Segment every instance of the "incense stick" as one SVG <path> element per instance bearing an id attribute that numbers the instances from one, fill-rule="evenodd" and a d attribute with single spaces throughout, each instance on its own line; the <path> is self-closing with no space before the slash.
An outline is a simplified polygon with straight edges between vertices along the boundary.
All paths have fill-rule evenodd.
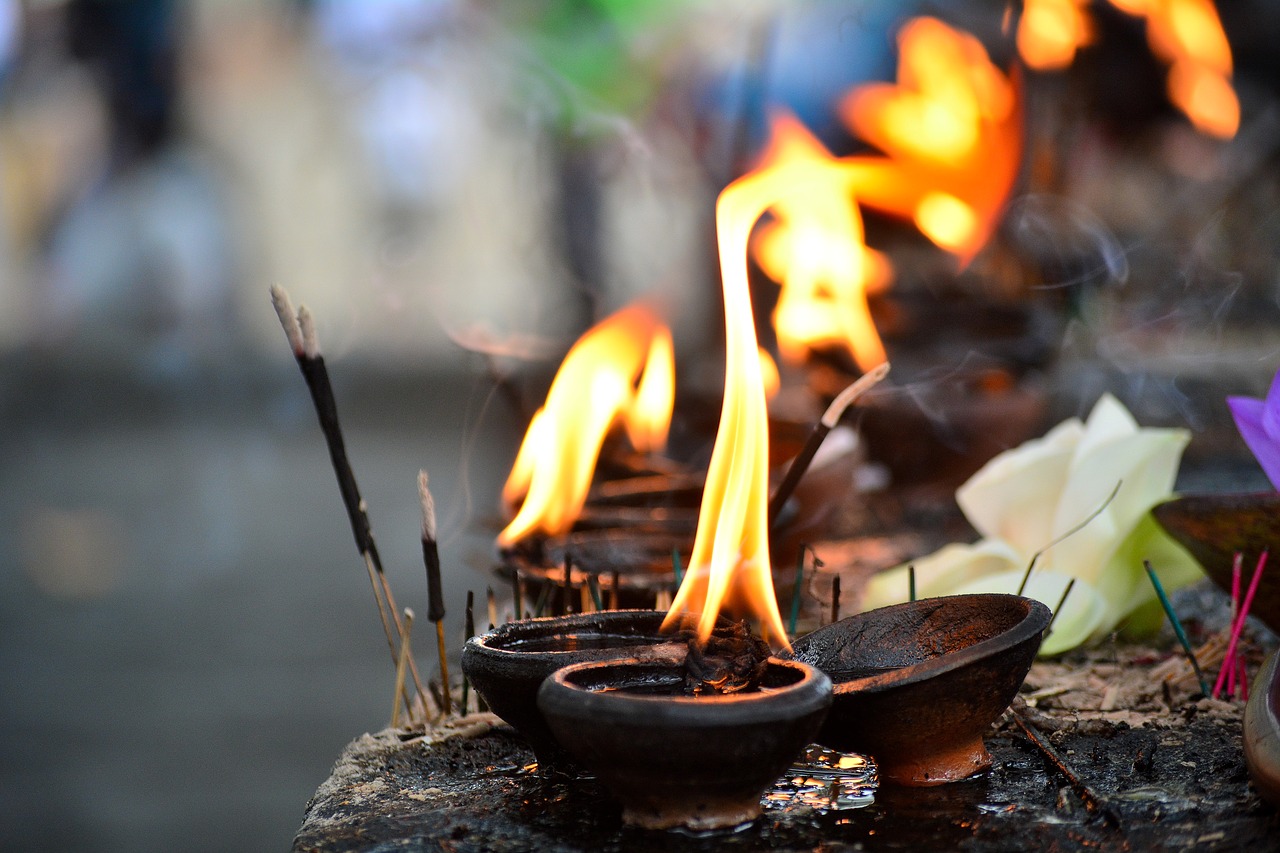
<path id="1" fill-rule="evenodd" d="M 620 591 L 621 573 L 616 569 L 611 572 L 610 607 L 611 610 L 619 610 L 619 605 Z"/>
<path id="2" fill-rule="evenodd" d="M 1211 695 L 1208 683 L 1203 673 L 1184 629 L 1156 573 L 1149 560 L 1144 559 L 1143 564 L 1147 574 L 1156 592 L 1162 607 L 1172 626 L 1176 636 L 1193 668 L 1200 685 L 1203 694 L 1207 697 Z"/>
<path id="3" fill-rule="evenodd" d="M 549 572 L 539 591 L 539 595 L 534 606 L 533 617 L 538 618 L 542 616 L 549 598 L 551 589 L 554 585 Z"/>
<path id="4" fill-rule="evenodd" d="M 790 464 L 782 482 L 769 500 L 768 511 L 768 525 L 772 529 L 783 506 L 790 497 L 808 469 L 816 453 L 831 430 L 835 428 L 849 406 L 878 383 L 890 372 L 889 362 L 884 362 L 862 376 L 842 391 L 832 402 L 811 432 L 801 450 Z"/>
<path id="5" fill-rule="evenodd" d="M 840 620 L 840 605 L 841 591 L 840 576 L 837 574 L 833 574 L 832 583 L 832 596 L 831 619 L 832 625 Z"/>
<path id="6" fill-rule="evenodd" d="M 1119 479 L 1108 497 L 1082 521 L 1061 535 L 1033 554 L 1024 573 L 1016 593 L 1017 595 L 1022 596 L 1033 569 L 1040 557 L 1051 548 L 1060 543 L 1081 530 L 1102 513 L 1116 497 L 1123 483 L 1123 479 Z"/>
<path id="7" fill-rule="evenodd" d="M 1083 803 L 1090 814 L 1101 814 L 1106 821 L 1116 827 L 1120 826 L 1118 817 L 1101 799 L 1072 769 L 1052 745 L 1037 732 L 1018 712 L 1010 710 L 1011 718 L 1024 735 L 1055 767 L 1066 779 L 1073 790 Z"/>
<path id="8" fill-rule="evenodd" d="M 1238 618 L 1241 602 L 1241 581 L 1243 557 L 1243 553 L 1238 551 L 1234 554 L 1232 566 L 1232 583 L 1231 600 L 1232 604 L 1230 625 L 1234 626 Z M 1238 655 L 1235 660 L 1224 660 L 1223 665 L 1229 667 L 1227 690 L 1228 695 L 1234 696 L 1236 692 L 1236 674 L 1240 667 L 1232 665 L 1238 661 Z"/>
<path id="9" fill-rule="evenodd" d="M 487 588 L 487 608 L 489 627 L 490 631 L 498 624 L 497 619 L 497 609 L 495 593 L 491 586 Z"/>
<path id="10" fill-rule="evenodd" d="M 512 587 L 514 619 L 518 621 L 523 619 L 523 586 L 518 569 L 513 568 L 511 574 L 511 583 Z"/>
<path id="11" fill-rule="evenodd" d="M 597 611 L 604 610 L 602 597 L 599 585 L 598 574 L 594 573 L 588 575 L 587 586 L 594 606 Z"/>
<path id="12" fill-rule="evenodd" d="M 418 486 L 422 511 L 421 543 L 428 588 L 428 619 L 435 623 L 439 665 L 442 679 L 444 702 L 441 711 L 447 717 L 452 712 L 446 646 L 443 622 L 446 612 L 442 590 L 441 569 L 438 549 L 436 516 L 433 498 L 429 489 L 428 473 L 420 469 L 418 476 Z"/>
<path id="13" fill-rule="evenodd" d="M 917 595 L 916 572 L 914 564 L 909 564 L 908 569 L 909 602 L 913 602 L 917 600 Z"/>
<path id="14" fill-rule="evenodd" d="M 332 387 L 319 344 L 314 319 L 305 305 L 295 312 L 287 293 L 278 285 L 271 288 L 272 302 L 309 391 L 329 452 L 332 464 L 357 547 L 365 563 L 393 665 L 399 665 L 397 647 L 403 636 L 397 605 L 383 570 L 367 514 L 367 507 L 360 495 L 352 467 L 347 457 Z M 426 699 L 415 663 L 411 656 L 408 664 L 417 691 L 425 709 Z"/>
<path id="15" fill-rule="evenodd" d="M 1267 561 L 1269 550 L 1265 548 L 1261 554 L 1251 580 L 1238 616 L 1232 628 L 1230 639 L 1224 662 L 1230 662 L 1234 659 L 1236 649 L 1243 626 L 1247 619 L 1254 595 Z M 1212 695 L 1215 699 L 1222 689 L 1229 666 L 1224 663 L 1214 684 Z"/>
<path id="16" fill-rule="evenodd" d="M 788 632 L 793 638 L 796 634 L 801 600 L 802 586 L 805 564 L 805 551 L 807 546 L 802 544 L 799 551 L 796 572 L 796 578 L 794 582 L 788 628 Z"/>
<path id="17" fill-rule="evenodd" d="M 474 602 L 474 593 L 471 589 L 467 593 L 464 614 L 464 633 L 468 642 L 475 635 L 473 606 Z M 465 716 L 468 710 L 469 682 L 464 669 L 461 690 L 461 713 Z"/>
<path id="18" fill-rule="evenodd" d="M 414 616 L 412 609 L 405 608 L 403 618 L 404 630 L 395 678 L 395 688 L 391 724 L 391 728 L 400 728 L 401 693 L 404 692 L 407 663 L 411 656 L 410 645 L 411 632 Z"/>
<path id="19" fill-rule="evenodd" d="M 1050 621 L 1046 626 L 1043 637 L 1047 638 L 1051 633 L 1053 625 L 1062 609 L 1076 582 L 1076 578 L 1072 577 L 1069 581 L 1065 588 L 1063 593 L 1059 600 L 1057 605 L 1053 610 Z"/>
<path id="20" fill-rule="evenodd" d="M 559 582 L 555 582 L 556 587 L 552 609 L 552 616 L 560 616 L 567 615 L 570 611 L 569 600 L 571 582 L 572 558 L 567 552 L 563 559 L 563 575 Z"/>

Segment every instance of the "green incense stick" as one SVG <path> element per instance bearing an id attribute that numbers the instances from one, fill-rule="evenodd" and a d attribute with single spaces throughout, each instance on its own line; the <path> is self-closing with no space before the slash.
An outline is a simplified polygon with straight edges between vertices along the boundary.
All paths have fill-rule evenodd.
<path id="1" fill-rule="evenodd" d="M 1155 589 L 1161 604 L 1188 659 L 1192 665 L 1195 672 L 1204 696 L 1210 697 L 1211 691 L 1187 637 L 1185 631 L 1170 602 L 1164 589 L 1149 560 L 1143 560 L 1144 567 Z"/>

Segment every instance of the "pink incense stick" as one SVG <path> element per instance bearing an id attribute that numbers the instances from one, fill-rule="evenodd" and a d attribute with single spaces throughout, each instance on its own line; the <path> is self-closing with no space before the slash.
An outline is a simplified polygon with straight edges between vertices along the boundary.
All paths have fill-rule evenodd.
<path id="1" fill-rule="evenodd" d="M 1238 617 L 1240 603 L 1241 583 L 1243 552 L 1237 551 L 1234 556 L 1232 568 L 1232 589 L 1231 593 L 1232 605 L 1232 626 Z"/>
<path id="2" fill-rule="evenodd" d="M 1220 671 L 1211 695 L 1215 698 L 1219 695 L 1229 671 L 1235 670 L 1231 663 L 1235 656 L 1235 652 L 1239 637 L 1247 617 L 1262 573 L 1267 562 L 1268 550 L 1263 550 L 1252 577 L 1239 613 L 1234 623 L 1223 667 Z"/>
<path id="3" fill-rule="evenodd" d="M 1230 624 L 1233 629 L 1238 618 L 1240 609 L 1241 581 L 1243 556 L 1243 552 L 1237 551 L 1234 556 L 1232 566 L 1231 615 Z M 1236 674 L 1238 669 L 1236 656 L 1224 657 L 1223 665 L 1228 671 L 1227 684 L 1226 688 L 1228 696 L 1234 696 L 1236 692 Z"/>

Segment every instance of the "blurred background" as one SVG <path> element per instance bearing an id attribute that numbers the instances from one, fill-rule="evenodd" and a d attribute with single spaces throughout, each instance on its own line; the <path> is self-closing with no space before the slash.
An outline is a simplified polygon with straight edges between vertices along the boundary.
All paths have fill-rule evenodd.
<path id="1" fill-rule="evenodd" d="M 716 193 L 760 152 L 771 107 L 785 105 L 837 154 L 858 149 L 833 107 L 850 84 L 894 78 L 894 32 L 910 13 L 936 13 L 982 37 L 997 65 L 1013 63 L 1012 6 L 1001 2 L 614 0 L 302 0 L 262 3 L 209 0 L 0 0 L 0 792 L 0 848 L 18 850 L 262 850 L 287 848 L 309 798 L 346 742 L 389 721 L 393 672 L 311 404 L 271 307 L 267 288 L 278 283 L 315 313 L 355 471 L 399 603 L 426 612 L 415 474 L 427 468 L 439 511 L 451 648 L 461 648 L 464 595 L 491 587 L 501 485 L 526 424 L 505 386 L 536 406 L 563 351 L 593 320 L 642 294 L 656 295 L 674 329 L 682 382 L 715 386 L 721 336 L 712 211 Z M 1068 71 L 1027 77 L 1026 142 L 1018 184 L 992 243 L 962 272 L 893 222 L 868 219 L 868 239 L 902 249 L 901 292 L 946 296 L 925 334 L 957 339 L 944 358 L 912 366 L 911 333 L 892 334 L 910 300 L 889 315 L 885 342 L 907 400 L 945 428 L 935 395 L 958 362 L 988 356 L 986 330 L 954 331 L 996 303 L 1017 306 L 1034 354 L 1019 356 L 1016 375 L 1047 391 L 1036 425 L 1087 412 L 1101 390 L 1114 390 L 1143 422 L 1193 429 L 1184 487 L 1227 478 L 1240 488 L 1266 485 L 1232 428 L 1223 395 L 1263 395 L 1280 360 L 1280 114 L 1276 100 L 1276 3 L 1244 0 L 1219 5 L 1235 57 L 1242 126 L 1227 140 L 1198 133 L 1169 102 L 1139 25 L 1097 2 L 1094 37 Z M 433 670 L 428 630 L 416 644 L 423 670 Z"/>

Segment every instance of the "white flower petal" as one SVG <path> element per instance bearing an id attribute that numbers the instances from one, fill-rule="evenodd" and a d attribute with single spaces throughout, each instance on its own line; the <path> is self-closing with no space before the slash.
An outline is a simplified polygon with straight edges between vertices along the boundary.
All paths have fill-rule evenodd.
<path id="1" fill-rule="evenodd" d="M 997 455 L 957 490 L 956 500 L 968 519 L 983 536 L 1005 541 L 1026 559 L 1053 539 L 1052 526 L 1059 497 L 1065 485 L 1075 454 L 1075 448 L 1083 432 L 1083 425 L 1077 420 L 1071 419 L 1059 425 L 1044 436 Z"/>
<path id="2" fill-rule="evenodd" d="M 986 574 L 1002 572 L 1019 566 L 1020 556 L 1005 544 L 995 540 L 983 540 L 972 545 L 960 544 L 949 545 L 932 554 L 912 562 L 916 569 L 917 597 L 924 598 L 951 594 L 956 587 Z M 909 597 L 909 582 L 908 563 L 874 575 L 868 582 L 863 593 L 862 608 L 867 610 L 907 601 Z"/>
<path id="3" fill-rule="evenodd" d="M 1140 432 L 1095 445 L 1093 454 L 1078 460 L 1062 493 L 1053 527 L 1054 538 L 1060 536 L 1097 512 L 1119 483 L 1119 489 L 1110 503 L 1081 529 L 1050 550 L 1045 559 L 1046 568 L 1067 572 L 1092 581 L 1096 579 L 1116 549 L 1153 505 L 1170 493 L 1182 451 L 1189 439 L 1188 431 L 1172 429 L 1145 429 Z"/>

